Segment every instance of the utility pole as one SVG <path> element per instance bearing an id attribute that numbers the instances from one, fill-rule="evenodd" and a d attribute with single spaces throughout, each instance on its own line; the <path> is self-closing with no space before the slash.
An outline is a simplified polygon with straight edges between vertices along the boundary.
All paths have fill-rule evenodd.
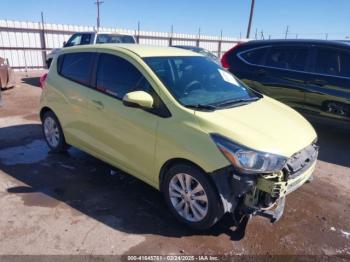
<path id="1" fill-rule="evenodd" d="M 285 39 L 287 39 L 289 28 L 289 26 L 287 26 L 285 34 Z"/>
<path id="2" fill-rule="evenodd" d="M 265 40 L 264 34 L 262 29 L 261 31 L 261 39 Z"/>
<path id="3" fill-rule="evenodd" d="M 137 26 L 137 42 L 139 45 L 140 41 L 140 21 L 138 21 Z"/>
<path id="4" fill-rule="evenodd" d="M 199 28 L 198 31 L 198 37 L 196 43 L 196 47 L 199 47 L 201 35 L 201 28 Z"/>
<path id="5" fill-rule="evenodd" d="M 251 6 L 249 20 L 248 25 L 246 38 L 248 39 L 250 36 L 251 26 L 253 17 L 254 9 L 255 0 L 251 0 Z"/>
<path id="6" fill-rule="evenodd" d="M 104 4 L 104 2 L 100 0 L 96 0 L 95 4 L 97 5 L 97 31 L 99 31 L 100 25 L 100 6 L 103 2 Z"/>
<path id="7" fill-rule="evenodd" d="M 45 32 L 45 28 L 44 24 L 45 24 L 44 18 L 44 14 L 41 10 L 41 28 L 42 26 L 40 33 L 40 37 L 41 47 L 43 51 L 42 52 L 43 65 L 45 66 L 46 64 L 46 56 L 47 58 L 46 49 L 46 45 Z"/>

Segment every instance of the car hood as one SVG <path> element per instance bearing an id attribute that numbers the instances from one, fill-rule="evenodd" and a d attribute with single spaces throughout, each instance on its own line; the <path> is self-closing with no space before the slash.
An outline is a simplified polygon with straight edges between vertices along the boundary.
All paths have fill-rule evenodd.
<path id="1" fill-rule="evenodd" d="M 209 133 L 216 133 L 226 137 L 237 143 L 256 150 L 272 153 L 288 157 L 308 146 L 316 139 L 317 135 L 314 129 L 309 122 L 293 109 L 271 98 L 265 96 L 259 100 L 245 105 L 225 109 L 221 109 L 211 112 L 195 111 L 196 116 L 202 129 Z"/>

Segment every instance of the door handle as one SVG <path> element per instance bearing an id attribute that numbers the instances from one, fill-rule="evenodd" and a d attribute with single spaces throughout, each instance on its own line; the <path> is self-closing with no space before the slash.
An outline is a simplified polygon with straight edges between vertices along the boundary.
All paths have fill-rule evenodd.
<path id="1" fill-rule="evenodd" d="M 311 84 L 317 85 L 319 86 L 323 86 L 327 84 L 327 81 L 326 80 L 318 79 L 314 79 L 308 82 Z"/>
<path id="2" fill-rule="evenodd" d="M 104 108 L 104 105 L 101 101 L 97 100 L 91 100 L 95 105 L 97 108 L 102 109 Z"/>
<path id="3" fill-rule="evenodd" d="M 266 70 L 262 69 L 259 69 L 255 71 L 255 75 L 258 76 L 262 76 L 266 75 Z"/>

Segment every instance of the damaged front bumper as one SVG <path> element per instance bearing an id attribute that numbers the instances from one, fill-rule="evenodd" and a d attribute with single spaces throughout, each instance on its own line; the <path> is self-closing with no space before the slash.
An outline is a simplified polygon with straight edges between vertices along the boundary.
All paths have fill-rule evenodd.
<path id="1" fill-rule="evenodd" d="M 282 215 L 284 210 L 285 196 L 294 191 L 310 179 L 315 169 L 318 152 L 318 146 L 311 145 L 292 156 L 282 171 L 270 174 L 262 174 L 256 175 L 242 174 L 238 172 L 232 166 L 218 171 L 212 176 L 216 184 L 219 191 L 225 212 L 233 213 L 237 223 L 244 215 L 258 215 L 269 218 L 271 222 L 277 221 Z"/>

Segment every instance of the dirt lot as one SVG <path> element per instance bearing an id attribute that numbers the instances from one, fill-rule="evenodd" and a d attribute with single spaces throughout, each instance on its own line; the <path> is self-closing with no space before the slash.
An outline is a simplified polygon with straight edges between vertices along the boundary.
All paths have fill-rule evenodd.
<path id="1" fill-rule="evenodd" d="M 183 254 L 220 254 L 225 255 L 242 254 L 279 254 L 350 255 L 350 143 L 349 132 L 340 132 L 332 128 L 318 127 L 320 154 L 314 181 L 305 185 L 300 189 L 287 197 L 285 213 L 281 220 L 272 225 L 265 218 L 255 217 L 248 225 L 245 236 L 242 240 L 235 231 L 227 227 L 229 220 L 225 219 L 211 231 L 199 234 L 189 230 L 176 222 L 168 211 L 159 193 L 150 187 L 126 174 L 119 172 L 111 176 L 111 167 L 73 147 L 67 154 L 58 155 L 50 153 L 42 137 L 40 123 L 38 117 L 38 104 L 41 90 L 38 86 L 38 77 L 42 72 L 31 72 L 28 77 L 23 74 L 17 74 L 18 86 L 3 92 L 4 105 L 0 111 L 0 254 Z"/>

